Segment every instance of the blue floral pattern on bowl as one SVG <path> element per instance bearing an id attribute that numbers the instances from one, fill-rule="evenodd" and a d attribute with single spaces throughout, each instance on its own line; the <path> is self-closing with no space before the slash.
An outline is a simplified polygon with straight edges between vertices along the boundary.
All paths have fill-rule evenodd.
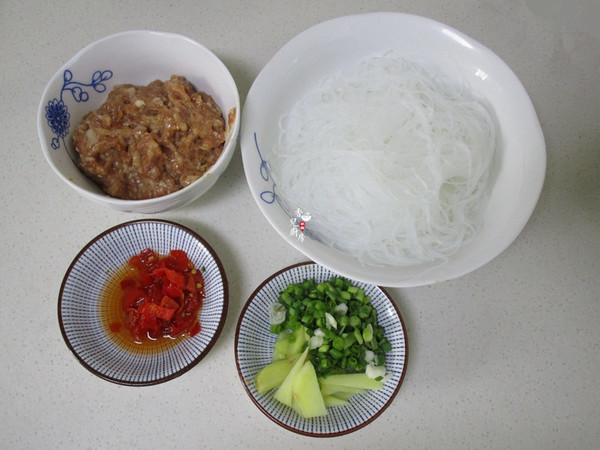
<path id="1" fill-rule="evenodd" d="M 264 159 L 261 153 L 260 148 L 258 144 L 257 135 L 254 131 L 254 141 L 257 152 L 260 159 L 260 163 L 259 170 L 261 178 L 267 182 L 271 181 L 272 185 L 271 190 L 266 190 L 260 193 L 260 197 L 262 201 L 268 204 L 272 204 L 276 201 L 285 209 L 281 203 L 276 193 L 276 189 L 277 185 L 272 176 L 270 166 L 267 160 Z"/>
<path id="2" fill-rule="evenodd" d="M 301 242 L 307 237 L 317 241 L 322 242 L 318 235 L 311 230 L 305 228 L 306 221 L 310 220 L 310 213 L 296 206 L 293 212 L 277 193 L 277 184 L 272 174 L 271 167 L 268 161 L 263 158 L 258 142 L 257 133 L 254 131 L 254 142 L 260 160 L 259 171 L 261 178 L 266 182 L 271 184 L 271 188 L 261 192 L 259 196 L 262 201 L 269 205 L 277 203 L 290 220 L 290 237 L 294 237 Z"/>
<path id="3" fill-rule="evenodd" d="M 46 113 L 45 116 L 49 127 L 55 135 L 51 141 L 51 147 L 55 150 L 61 148 L 61 145 L 66 148 L 65 139 L 68 135 L 70 130 L 70 114 L 64 98 L 66 93 L 70 93 L 74 101 L 78 103 L 87 102 L 89 99 L 89 88 L 99 93 L 104 93 L 107 89 L 105 82 L 113 77 L 113 73 L 111 70 L 95 71 L 92 75 L 89 83 L 85 83 L 73 80 L 73 74 L 70 70 L 66 69 L 63 74 L 63 84 L 61 89 L 59 98 L 54 98 L 48 102 L 45 108 Z"/>

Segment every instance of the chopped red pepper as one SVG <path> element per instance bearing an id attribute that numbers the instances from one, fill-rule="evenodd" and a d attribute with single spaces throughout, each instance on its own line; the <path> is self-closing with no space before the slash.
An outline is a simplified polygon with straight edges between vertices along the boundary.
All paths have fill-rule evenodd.
<path id="1" fill-rule="evenodd" d="M 169 256 L 165 258 L 165 266 L 178 272 L 184 272 L 190 268 L 190 262 L 185 252 L 181 250 L 172 250 Z"/>
<path id="2" fill-rule="evenodd" d="M 132 278 L 125 278 L 125 279 L 121 281 L 120 285 L 123 290 L 134 288 L 136 284 L 136 280 Z"/>
<path id="3" fill-rule="evenodd" d="M 137 308 L 136 303 L 139 303 L 140 299 L 143 299 L 146 294 L 146 291 L 134 286 L 134 287 L 123 291 L 123 295 L 121 301 L 122 309 L 125 310 L 132 308 Z"/>
<path id="4" fill-rule="evenodd" d="M 163 258 L 151 249 L 147 249 L 129 259 L 129 266 L 134 269 L 134 275 L 129 275 L 119 283 L 122 289 L 121 306 L 124 312 L 124 325 L 131 333 L 135 340 L 142 341 L 148 338 L 155 339 L 168 336 L 173 337 L 182 333 L 188 333 L 191 337 L 200 331 L 198 316 L 204 297 L 204 279 L 183 250 L 173 250 Z M 121 324 L 111 324 L 109 328 L 115 332 L 119 332 Z"/>
<path id="5" fill-rule="evenodd" d="M 190 337 L 192 337 L 199 333 L 201 330 L 200 323 L 198 322 L 196 322 L 192 328 L 189 333 Z"/>
<path id="6" fill-rule="evenodd" d="M 196 293 L 198 290 L 198 284 L 195 278 L 196 277 L 189 277 L 187 281 L 187 283 L 185 287 L 185 290 L 191 293 Z M 201 288 L 203 286 L 200 286 L 200 290 Z"/>

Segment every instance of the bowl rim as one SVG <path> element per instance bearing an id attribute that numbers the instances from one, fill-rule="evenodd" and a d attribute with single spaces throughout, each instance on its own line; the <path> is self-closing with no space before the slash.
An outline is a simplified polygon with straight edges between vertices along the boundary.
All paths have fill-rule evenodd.
<path id="1" fill-rule="evenodd" d="M 113 205 L 123 210 L 154 207 L 178 197 L 183 193 L 194 189 L 199 182 L 211 177 L 219 177 L 214 172 L 224 164 L 228 165 L 237 145 L 237 139 L 241 125 L 241 101 L 236 81 L 228 68 L 220 58 L 211 50 L 199 42 L 183 34 L 145 29 L 133 29 L 119 32 L 104 36 L 89 43 L 75 53 L 55 71 L 46 84 L 43 90 L 37 111 L 37 125 L 38 135 L 44 156 L 48 163 L 56 174 L 66 183 L 81 194 L 99 203 Z M 199 178 L 189 185 L 177 191 L 159 197 L 137 200 L 122 199 L 110 196 L 108 194 L 93 192 L 75 183 L 60 170 L 50 156 L 51 152 L 43 137 L 43 129 L 46 124 L 44 110 L 52 83 L 59 76 L 83 55 L 91 49 L 108 41 L 128 35 L 151 35 L 178 39 L 189 43 L 199 48 L 213 59 L 214 63 L 222 69 L 234 90 L 235 106 L 236 112 L 233 124 L 227 124 L 227 136 L 229 140 L 224 146 L 222 153 L 214 164 Z M 229 111 L 222 111 L 225 120 L 228 121 Z"/>
<path id="2" fill-rule="evenodd" d="M 351 279 L 342 275 L 338 274 L 334 271 L 313 261 L 305 261 L 292 264 L 278 270 L 274 273 L 263 280 L 253 291 L 245 302 L 239 315 L 236 327 L 234 342 L 234 351 L 237 373 L 246 393 L 261 412 L 273 422 L 285 429 L 300 435 L 321 438 L 329 438 L 349 434 L 367 426 L 379 417 L 390 406 L 400 390 L 406 375 L 409 357 L 409 345 L 406 326 L 402 315 L 398 307 L 389 293 L 384 287 L 370 283 Z M 404 357 L 402 373 L 400 375 L 398 382 L 390 396 L 382 407 L 368 419 L 359 424 L 347 429 L 328 433 L 317 433 L 296 428 L 279 420 L 266 410 L 253 394 L 244 378 L 241 367 L 238 355 L 238 349 L 242 323 L 247 311 L 257 295 L 264 287 L 281 274 L 292 271 L 302 266 L 319 266 L 335 275 L 341 276 L 364 285 L 370 285 L 381 291 L 381 292 L 395 311 L 401 325 L 404 345 Z"/>
<path id="3" fill-rule="evenodd" d="M 77 254 L 70 263 L 61 283 L 58 298 L 57 311 L 59 326 L 64 342 L 80 364 L 93 374 L 104 380 L 117 384 L 128 386 L 147 386 L 160 384 L 169 381 L 182 375 L 190 370 L 195 366 L 206 356 L 216 343 L 222 332 L 225 324 L 229 306 L 229 290 L 227 277 L 223 264 L 214 250 L 199 234 L 187 227 L 173 221 L 161 219 L 139 219 L 129 221 L 113 226 L 102 232 L 89 241 Z M 202 244 L 206 249 L 217 266 L 223 285 L 223 306 L 219 323 L 213 335 L 204 350 L 185 366 L 170 375 L 146 381 L 129 381 L 106 375 L 90 366 L 84 358 L 79 355 L 72 344 L 63 323 L 62 314 L 63 293 L 73 268 L 82 255 L 93 245 L 101 239 L 117 230 L 133 226 L 142 223 L 159 223 L 180 229 Z"/>

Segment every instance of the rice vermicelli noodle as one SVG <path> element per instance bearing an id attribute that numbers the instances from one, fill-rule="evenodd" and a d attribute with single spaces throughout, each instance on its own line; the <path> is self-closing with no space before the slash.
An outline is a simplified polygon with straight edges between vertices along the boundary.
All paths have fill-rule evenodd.
<path id="1" fill-rule="evenodd" d="M 490 111 L 465 86 L 449 80 L 435 70 L 425 69 L 396 56 L 386 54 L 364 60 L 324 80 L 318 88 L 297 103 L 291 111 L 280 119 L 279 141 L 269 161 L 280 199 L 291 209 L 299 208 L 310 213 L 309 232 L 317 239 L 330 246 L 354 255 L 364 264 L 408 265 L 447 259 L 476 235 L 482 223 L 496 150 L 496 132 Z"/>

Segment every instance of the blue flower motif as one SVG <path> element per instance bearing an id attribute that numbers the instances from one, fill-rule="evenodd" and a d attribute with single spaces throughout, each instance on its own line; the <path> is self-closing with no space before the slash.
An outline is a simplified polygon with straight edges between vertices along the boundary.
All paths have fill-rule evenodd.
<path id="1" fill-rule="evenodd" d="M 63 84 L 60 93 L 60 97 L 50 100 L 45 108 L 46 112 L 45 116 L 49 126 L 55 135 L 51 141 L 51 147 L 55 150 L 60 148 L 69 133 L 70 127 L 70 115 L 68 108 L 63 99 L 63 95 L 67 92 L 70 93 L 74 101 L 78 103 L 89 101 L 89 94 L 87 89 L 90 88 L 99 93 L 106 92 L 107 86 L 103 83 L 113 77 L 113 73 L 111 70 L 95 71 L 92 75 L 89 83 L 84 83 L 73 80 L 73 73 L 68 69 L 63 72 Z"/>
<path id="2" fill-rule="evenodd" d="M 105 92 L 107 88 L 104 82 L 112 78 L 113 72 L 109 70 L 101 71 L 95 71 L 92 75 L 91 82 L 86 84 L 81 82 L 73 81 L 73 73 L 69 70 L 65 70 L 63 77 L 63 87 L 61 91 L 61 98 L 64 91 L 70 91 L 73 97 L 76 102 L 85 102 L 89 100 L 89 93 L 84 89 L 90 87 L 94 90 L 99 93 Z"/>
<path id="3" fill-rule="evenodd" d="M 310 230 L 301 230 L 296 223 L 297 218 L 294 218 L 293 215 L 283 199 L 277 194 L 277 184 L 275 181 L 271 172 L 271 167 L 268 160 L 264 159 L 259 146 L 258 141 L 257 133 L 254 131 L 254 141 L 256 150 L 260 159 L 259 170 L 259 174 L 264 181 L 270 184 L 270 189 L 263 190 L 259 195 L 260 199 L 267 204 L 278 204 L 284 213 L 291 219 L 292 227 L 291 233 L 302 231 L 300 234 L 296 234 L 297 239 L 302 242 L 305 237 L 321 242 L 320 238 Z M 301 217 L 302 214 L 308 214 L 308 219 L 302 219 L 306 221 L 310 220 L 310 215 L 307 211 L 297 208 L 295 212 L 296 217 Z"/>
<path id="4" fill-rule="evenodd" d="M 272 184 L 272 190 L 268 190 L 264 191 L 260 194 L 260 198 L 266 203 L 271 204 L 278 200 L 276 192 L 276 183 L 272 179 L 270 173 L 270 169 L 268 161 L 264 160 L 261 153 L 258 143 L 256 132 L 255 131 L 254 138 L 255 146 L 261 161 L 259 170 L 262 179 L 268 182 L 271 178 Z"/>
<path id="5" fill-rule="evenodd" d="M 45 117 L 51 129 L 56 136 L 52 139 L 51 143 L 52 149 L 58 149 L 60 146 L 60 139 L 63 139 L 68 134 L 70 125 L 70 114 L 64 102 L 55 98 L 47 103 L 49 104 L 45 107 L 46 113 Z"/>

